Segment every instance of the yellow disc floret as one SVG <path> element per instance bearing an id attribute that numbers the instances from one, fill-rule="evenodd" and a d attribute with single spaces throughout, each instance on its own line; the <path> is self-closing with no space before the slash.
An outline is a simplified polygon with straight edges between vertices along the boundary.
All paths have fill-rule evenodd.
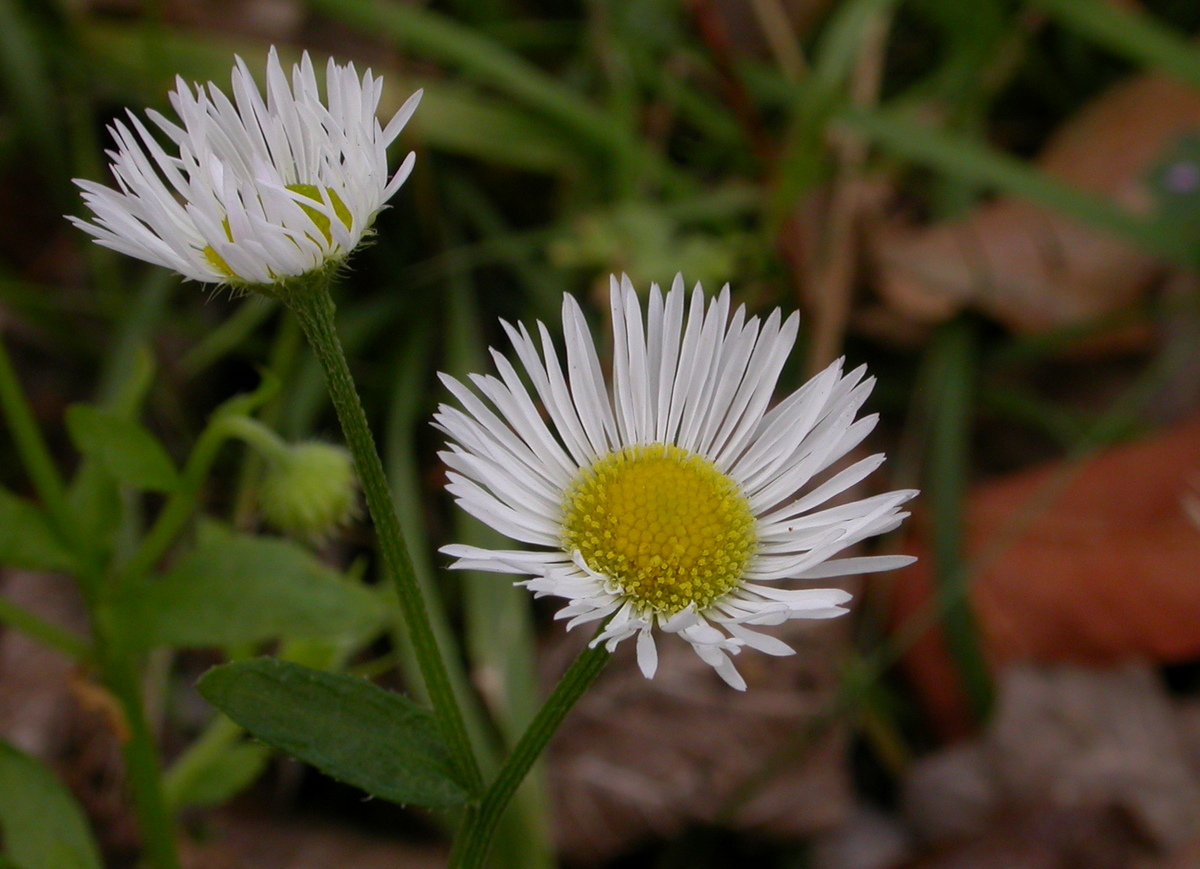
<path id="1" fill-rule="evenodd" d="M 332 239 L 330 219 L 316 208 L 300 203 L 300 207 L 311 220 L 323 237 L 326 244 L 332 244 Z M 349 231 L 353 228 L 353 216 L 339 195 L 330 187 L 326 191 L 336 216 Z M 225 260 L 211 245 L 206 245 L 202 251 L 203 256 L 216 271 L 228 278 L 238 278 Z M 288 184 L 286 189 L 319 203 L 322 202 L 320 191 L 316 186 L 309 184 Z M 232 231 L 227 217 L 221 221 L 228 241 L 233 242 Z"/>
<path id="2" fill-rule="evenodd" d="M 602 457 L 579 475 L 566 492 L 562 541 L 567 552 L 578 551 L 589 568 L 607 578 L 621 594 L 635 601 L 643 611 L 671 616 L 692 604 L 700 611 L 738 585 L 757 546 L 754 515 L 738 484 L 706 458 L 674 445 L 658 443 L 626 447 Z"/>
<path id="3" fill-rule="evenodd" d="M 313 222 L 317 228 L 322 234 L 327 245 L 333 242 L 330 230 L 330 220 L 326 215 L 314 208 L 300 202 L 300 207 Z M 338 194 L 331 187 L 326 190 L 335 214 L 347 229 L 352 229 L 353 218 L 348 209 Z M 306 197 L 318 203 L 322 202 L 320 191 L 316 186 L 308 184 L 295 184 L 286 186 L 288 190 Z"/>

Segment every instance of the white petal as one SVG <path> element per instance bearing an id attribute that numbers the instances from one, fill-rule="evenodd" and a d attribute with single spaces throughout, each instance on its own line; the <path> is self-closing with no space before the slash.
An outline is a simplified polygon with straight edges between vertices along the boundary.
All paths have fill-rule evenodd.
<path id="1" fill-rule="evenodd" d="M 656 645 L 650 628 L 648 625 L 639 632 L 637 642 L 637 658 L 639 667 L 645 678 L 650 679 L 654 677 L 658 664 L 658 657 Z"/>
<path id="2" fill-rule="evenodd" d="M 793 619 L 825 619 L 844 614 L 851 595 L 839 588 L 783 588 L 774 583 L 785 578 L 815 579 L 897 568 L 911 559 L 895 555 L 833 558 L 850 545 L 895 527 L 907 514 L 899 508 L 916 493 L 900 490 L 836 506 L 825 506 L 879 467 L 881 455 L 863 459 L 814 486 L 809 483 L 859 444 L 876 422 L 873 416 L 855 419 L 874 382 L 860 368 L 843 375 L 840 360 L 769 411 L 772 393 L 795 339 L 799 321 L 774 313 L 764 322 L 732 307 L 728 288 L 709 302 L 697 286 L 688 302 L 679 276 L 666 296 L 652 286 L 645 312 L 631 283 L 625 278 L 611 280 L 612 378 L 607 385 L 581 306 L 568 295 L 562 304 L 566 371 L 547 328 L 539 322 L 540 350 L 525 327 L 503 324 L 528 379 L 504 356 L 492 350 L 498 376 L 472 375 L 467 383 L 445 381 L 462 410 L 443 405 L 434 419 L 452 440 L 444 461 L 452 468 L 448 488 L 464 508 L 509 537 L 546 548 L 525 558 L 518 552 L 461 547 L 443 550 L 457 559 L 454 565 L 529 576 L 519 583 L 538 596 L 552 595 L 566 601 L 555 617 L 571 627 L 604 622 L 590 643 L 611 650 L 635 636 L 638 665 L 648 679 L 658 671 L 657 632 L 677 634 L 733 688 L 746 687 L 731 658 L 745 646 L 773 656 L 794 653 L 786 643 L 760 630 Z M 564 552 L 560 513 L 573 481 L 599 457 L 633 444 L 672 443 L 708 459 L 740 486 L 754 515 L 758 546 L 738 585 L 699 612 L 695 605 L 664 615 L 622 591 L 621 580 L 590 568 L 580 551 Z"/>
<path id="3" fill-rule="evenodd" d="M 138 118 L 130 116 L 136 136 L 119 119 L 111 128 L 117 147 L 110 154 L 117 189 L 98 194 L 95 187 L 78 181 L 93 216 L 89 222 L 73 221 L 101 244 L 166 267 L 198 281 L 267 284 L 312 271 L 327 261 L 340 259 L 357 246 L 378 211 L 401 184 L 411 167 L 411 154 L 391 180 L 387 180 L 386 143 L 375 113 L 380 93 L 380 83 L 368 75 L 358 81 L 351 66 L 341 67 L 331 60 L 326 71 L 328 107 L 321 101 L 310 59 L 306 53 L 288 78 L 273 47 L 268 54 L 266 99 L 240 57 L 231 72 L 231 98 L 213 83 L 193 89 L 179 77 L 169 99 L 181 122 L 176 123 L 151 110 L 147 114 L 179 151 L 177 157 L 165 152 Z M 416 107 L 417 93 L 388 124 L 388 135 L 395 136 Z M 211 247 L 234 274 L 216 268 L 205 252 Z M 317 191 L 314 197 L 289 188 L 297 184 Z M 328 220 L 327 230 L 313 222 L 314 212 Z M 348 212 L 349 228 L 338 212 L 340 206 Z"/>

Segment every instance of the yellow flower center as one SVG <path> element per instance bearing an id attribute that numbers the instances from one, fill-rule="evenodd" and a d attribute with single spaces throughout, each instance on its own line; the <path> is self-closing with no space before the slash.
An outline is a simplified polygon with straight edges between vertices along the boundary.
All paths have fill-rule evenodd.
<path id="1" fill-rule="evenodd" d="M 326 244 L 332 244 L 332 235 L 330 231 L 330 218 L 316 209 L 300 203 L 301 209 L 308 215 L 322 235 Z M 335 214 L 348 230 L 352 228 L 353 218 L 347 206 L 333 189 L 327 187 L 326 191 Z M 238 277 L 225 260 L 211 245 L 206 245 L 202 252 L 206 260 L 221 274 L 230 278 Z M 286 185 L 288 190 L 299 194 L 316 202 L 322 202 L 320 191 L 315 185 L 307 184 Z M 232 242 L 233 238 L 229 222 L 226 217 L 222 222 L 228 240 Z"/>
<path id="2" fill-rule="evenodd" d="M 333 189 L 327 187 L 326 191 L 336 216 L 348 230 L 352 228 L 353 219 L 348 208 Z M 330 220 L 326 215 L 311 207 L 300 204 L 301 209 L 309 216 L 323 236 L 326 243 L 332 243 L 332 236 L 330 232 Z M 317 187 L 309 184 L 294 184 L 286 186 L 288 190 L 299 194 L 319 203 L 323 200 Z"/>
<path id="3" fill-rule="evenodd" d="M 641 605 L 642 610 L 670 616 L 694 604 L 699 612 L 738 585 L 757 546 L 754 515 L 738 484 L 703 457 L 674 445 L 656 443 L 626 447 L 600 458 L 576 478 L 566 492 L 562 542 L 567 552 L 579 551 L 588 568 L 606 577 L 624 595 Z"/>

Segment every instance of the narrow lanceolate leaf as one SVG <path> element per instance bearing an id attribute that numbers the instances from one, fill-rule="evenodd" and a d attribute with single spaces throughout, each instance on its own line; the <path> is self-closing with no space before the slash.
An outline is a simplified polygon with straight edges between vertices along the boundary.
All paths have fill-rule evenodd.
<path id="1" fill-rule="evenodd" d="M 177 486 L 179 478 L 175 467 L 159 441 L 137 422 L 98 408 L 86 405 L 74 405 L 67 410 L 67 426 L 73 442 L 82 454 L 95 460 L 117 481 L 141 489 L 153 491 L 171 491 Z"/>
<path id="2" fill-rule="evenodd" d="M 82 812 L 69 793 L 43 765 L 0 739 L 0 840 L 11 865 L 32 869 L 102 869 L 98 853 Z"/>
<path id="3" fill-rule="evenodd" d="M 35 505 L 5 490 L 0 488 L 0 564 L 34 570 L 59 571 L 72 571 L 75 567 L 75 560 L 51 529 L 43 512 Z"/>
<path id="4" fill-rule="evenodd" d="M 379 599 L 364 587 L 345 580 L 300 547 L 287 541 L 225 533 L 213 534 L 197 548 L 183 557 L 166 575 L 150 581 L 134 592 L 128 602 L 146 645 L 193 646 L 221 646 L 262 641 L 282 637 L 329 637 L 360 636 L 378 628 L 384 616 Z"/>
<path id="5" fill-rule="evenodd" d="M 202 695 L 236 722 L 264 742 L 319 769 L 330 776 L 390 802 L 444 809 L 465 803 L 469 792 L 456 780 L 448 753 L 440 738 L 432 714 L 403 697 L 355 677 L 321 672 L 275 659 L 262 658 L 223 665 L 208 672 L 198 683 Z"/>

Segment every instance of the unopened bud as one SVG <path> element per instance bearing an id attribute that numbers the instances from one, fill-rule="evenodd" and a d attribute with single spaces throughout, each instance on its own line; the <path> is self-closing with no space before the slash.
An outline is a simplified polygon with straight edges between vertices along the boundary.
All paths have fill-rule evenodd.
<path id="1" fill-rule="evenodd" d="M 352 457 L 344 448 L 320 442 L 306 442 L 287 447 L 287 451 L 271 457 L 261 491 L 260 500 L 264 516 L 273 526 L 286 533 L 310 540 L 323 539 L 353 519 L 357 511 L 357 489 Z"/>

